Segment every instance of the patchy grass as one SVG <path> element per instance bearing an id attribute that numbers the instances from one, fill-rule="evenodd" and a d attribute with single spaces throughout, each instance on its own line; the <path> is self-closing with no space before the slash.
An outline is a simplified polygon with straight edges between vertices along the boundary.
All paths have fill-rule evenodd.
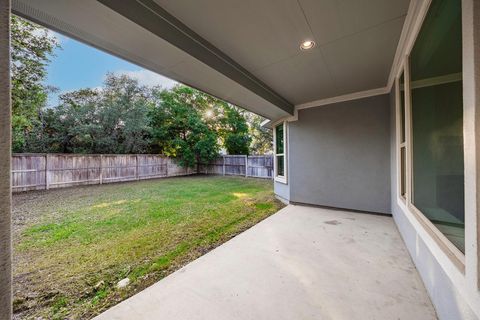
<path id="1" fill-rule="evenodd" d="M 275 212 L 282 206 L 274 199 L 271 181 L 226 177 L 184 177 L 158 180 L 27 193 L 14 196 L 14 219 L 15 223 L 14 242 L 14 306 L 16 318 L 83 319 L 91 317 L 148 286 Z M 127 276 L 132 282 L 124 289 L 117 289 L 115 284 Z"/>

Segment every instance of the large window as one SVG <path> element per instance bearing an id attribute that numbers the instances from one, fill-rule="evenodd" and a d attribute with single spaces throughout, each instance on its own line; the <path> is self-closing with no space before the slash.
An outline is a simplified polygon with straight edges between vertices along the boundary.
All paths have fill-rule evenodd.
<path id="1" fill-rule="evenodd" d="M 407 105 L 410 109 L 410 116 L 406 123 L 411 127 L 410 141 L 411 159 L 401 160 L 401 167 L 405 166 L 404 161 L 408 161 L 411 166 L 411 190 L 406 190 L 411 197 L 410 201 L 413 208 L 423 215 L 450 241 L 461 251 L 465 250 L 464 237 L 464 169 L 463 124 L 462 65 L 462 39 L 461 0 L 433 0 L 409 58 L 409 77 L 405 80 L 410 86 L 410 100 Z"/>
<path id="2" fill-rule="evenodd" d="M 276 126 L 274 131 L 275 149 L 275 179 L 281 182 L 286 183 L 286 122 L 282 122 L 282 123 Z"/>

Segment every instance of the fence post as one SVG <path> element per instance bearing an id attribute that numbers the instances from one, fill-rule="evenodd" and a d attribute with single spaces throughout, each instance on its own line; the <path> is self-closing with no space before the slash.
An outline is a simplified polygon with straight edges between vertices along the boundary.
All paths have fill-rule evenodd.
<path id="1" fill-rule="evenodd" d="M 170 176 L 169 175 L 168 169 L 169 163 L 169 158 L 162 158 L 162 160 L 167 160 L 165 161 L 166 165 L 166 177 Z"/>
<path id="2" fill-rule="evenodd" d="M 99 184 L 103 184 L 103 155 L 100 155 L 100 162 L 99 171 L 100 169 L 99 178 Z"/>
<path id="3" fill-rule="evenodd" d="M 136 159 L 136 180 L 139 180 L 139 166 L 138 159 L 138 155 L 137 153 L 135 157 Z"/>
<path id="4" fill-rule="evenodd" d="M 221 156 L 223 157 L 223 176 L 225 176 L 225 155 Z"/>
<path id="5" fill-rule="evenodd" d="M 248 157 L 247 155 L 243 156 L 245 157 L 245 177 L 248 177 Z"/>
<path id="6" fill-rule="evenodd" d="M 48 190 L 49 190 L 49 169 L 48 171 L 49 165 L 49 153 L 45 154 L 45 189 Z"/>

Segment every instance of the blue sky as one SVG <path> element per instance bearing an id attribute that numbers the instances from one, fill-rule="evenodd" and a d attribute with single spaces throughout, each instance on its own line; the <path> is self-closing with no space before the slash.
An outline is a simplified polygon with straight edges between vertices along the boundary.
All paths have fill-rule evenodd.
<path id="1" fill-rule="evenodd" d="M 51 33 L 58 38 L 62 48 L 55 51 L 55 56 L 51 57 L 51 62 L 47 69 L 48 76 L 45 82 L 49 85 L 59 88 L 59 93 L 66 92 L 88 87 L 92 88 L 101 86 L 107 72 L 113 72 L 119 74 L 127 74 L 139 80 L 142 85 L 161 85 L 164 87 L 172 87 L 176 82 L 167 78 L 144 69 L 138 66 L 77 41 L 55 33 Z M 58 100 L 56 95 L 52 95 L 49 99 L 49 106 L 55 106 Z"/>

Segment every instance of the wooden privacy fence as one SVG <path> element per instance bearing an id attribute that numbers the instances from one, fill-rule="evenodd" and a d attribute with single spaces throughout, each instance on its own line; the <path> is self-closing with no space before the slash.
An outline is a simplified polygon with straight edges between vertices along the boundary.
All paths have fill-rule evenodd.
<path id="1" fill-rule="evenodd" d="M 68 154 L 14 154 L 12 158 L 12 192 L 47 189 L 83 185 L 97 184 L 177 176 L 195 174 L 196 170 L 179 167 L 172 159 L 157 155 L 90 155 Z"/>
<path id="2" fill-rule="evenodd" d="M 195 169 L 185 169 L 176 164 L 174 160 L 160 155 L 148 155 L 144 154 L 132 155 L 97 155 L 63 154 L 14 154 L 12 158 L 12 188 L 13 192 L 50 189 L 82 185 L 100 184 L 127 181 L 188 175 L 199 173 L 230 175 L 238 175 L 251 177 L 272 178 L 273 166 L 273 156 L 221 156 L 211 164 L 199 166 L 199 172 Z"/>
<path id="3" fill-rule="evenodd" d="M 273 155 L 257 155 L 253 156 L 239 155 L 224 155 L 226 156 L 221 156 L 211 163 L 207 165 L 201 165 L 199 169 L 200 173 L 208 174 L 231 175 L 250 177 L 273 179 Z"/>

